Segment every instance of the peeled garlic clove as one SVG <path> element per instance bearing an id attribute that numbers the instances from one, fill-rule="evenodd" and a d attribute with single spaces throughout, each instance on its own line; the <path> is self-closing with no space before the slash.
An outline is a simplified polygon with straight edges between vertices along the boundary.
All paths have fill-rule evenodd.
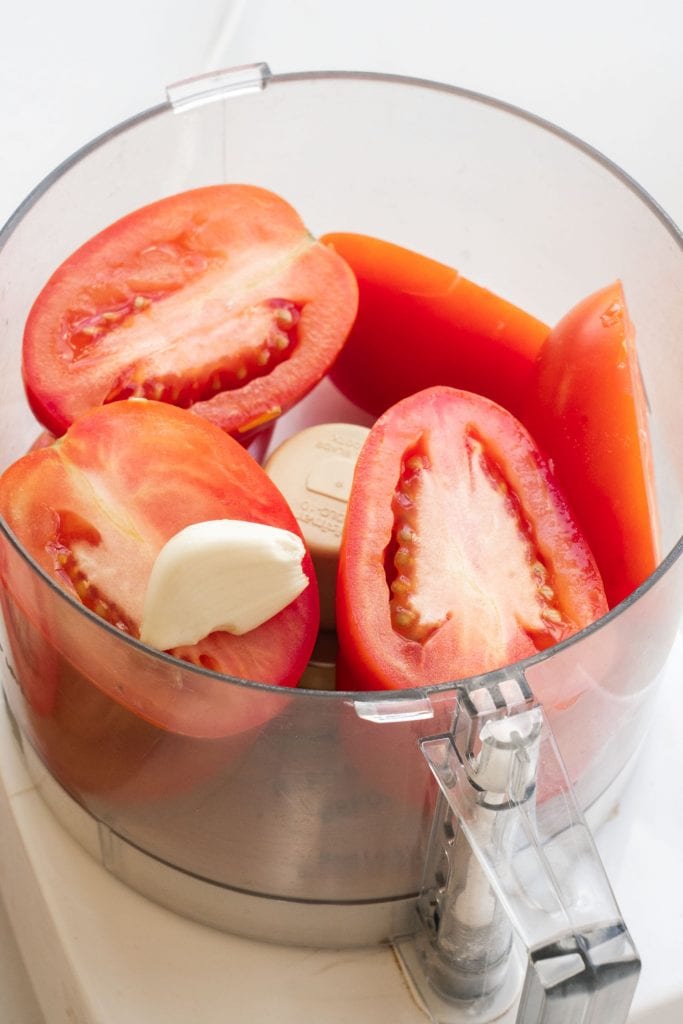
<path id="1" fill-rule="evenodd" d="M 276 614 L 299 596 L 309 583 L 301 563 L 307 552 L 301 538 L 289 531 L 264 524 L 224 519 L 192 524 L 171 537 L 158 554 L 150 575 L 143 609 L 140 638 L 144 643 L 161 650 L 194 644 L 217 629 L 239 635 L 254 629 Z"/>

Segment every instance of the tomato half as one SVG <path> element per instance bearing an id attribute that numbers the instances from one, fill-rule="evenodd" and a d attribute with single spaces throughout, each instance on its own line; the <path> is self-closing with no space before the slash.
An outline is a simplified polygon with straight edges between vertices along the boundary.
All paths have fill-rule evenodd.
<path id="1" fill-rule="evenodd" d="M 281 198 L 263 189 L 242 185 L 223 185 L 197 189 L 163 199 L 127 215 L 85 243 L 56 270 L 34 303 L 24 331 L 23 372 L 28 398 L 37 417 L 53 433 L 60 435 L 73 420 L 93 406 L 133 396 L 154 399 L 193 410 L 232 434 L 241 435 L 275 418 L 310 390 L 324 375 L 342 345 L 355 316 L 358 290 L 352 274 L 341 258 L 312 238 L 296 212 Z"/>
<path id="2" fill-rule="evenodd" d="M 350 688 L 391 689 L 440 683 L 493 670 L 536 653 L 564 639 L 602 615 L 608 609 L 597 567 L 542 457 L 522 425 L 506 410 L 485 398 L 454 389 L 437 386 L 398 402 L 376 422 L 361 452 L 354 476 L 340 555 L 337 602 L 337 626 Z"/>
<path id="3" fill-rule="evenodd" d="M 9 468 L 0 479 L 0 511 L 25 549 L 47 574 L 85 606 L 124 633 L 137 638 L 147 583 L 156 556 L 168 539 L 190 523 L 219 518 L 242 519 L 281 527 L 301 535 L 296 521 L 284 498 L 251 456 L 238 443 L 214 425 L 183 410 L 150 401 L 131 400 L 100 407 L 83 416 L 53 445 L 32 451 Z M 302 564 L 310 583 L 295 601 L 257 628 L 241 636 L 216 631 L 195 645 L 171 650 L 177 658 L 214 672 L 263 683 L 290 686 L 296 684 L 309 659 L 318 628 L 318 594 L 309 554 Z M 104 637 L 92 650 L 67 656 L 78 659 L 78 668 L 118 700 L 156 724 L 193 735 L 220 735 L 230 730 L 230 704 L 224 706 L 225 681 L 203 689 L 200 682 L 177 684 L 171 669 L 155 661 L 147 671 L 125 669 L 133 655 L 111 651 Z M 112 663 L 121 662 L 118 680 Z M 17 593 L 18 602 L 30 600 Z"/>
<path id="4" fill-rule="evenodd" d="M 330 375 L 343 394 L 366 411 L 377 416 L 404 397 L 431 386 L 442 384 L 484 395 L 518 414 L 520 399 L 528 385 L 536 356 L 550 328 L 519 308 L 461 276 L 458 271 L 412 251 L 378 239 L 355 234 L 334 233 L 320 239 L 345 259 L 354 271 L 360 288 L 357 319 Z"/>
<path id="5" fill-rule="evenodd" d="M 621 284 L 617 281 L 581 300 L 551 332 L 539 355 L 522 418 L 535 439 L 551 458 L 557 476 L 597 560 L 611 607 L 626 597 L 653 572 L 659 561 L 657 516 L 647 407 L 635 346 L 635 331 L 629 316 Z"/>

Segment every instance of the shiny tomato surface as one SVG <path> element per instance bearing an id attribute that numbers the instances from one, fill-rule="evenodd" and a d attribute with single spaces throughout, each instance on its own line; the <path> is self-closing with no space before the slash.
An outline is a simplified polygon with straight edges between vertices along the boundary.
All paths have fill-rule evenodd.
<path id="1" fill-rule="evenodd" d="M 348 262 L 358 280 L 359 296 L 358 314 L 347 341 L 330 374 L 340 391 L 363 409 L 377 416 L 407 395 L 440 384 L 478 393 L 495 401 L 517 414 L 534 366 L 534 361 L 550 329 L 545 324 L 516 306 L 462 276 L 457 270 L 397 245 L 368 236 L 346 233 L 331 233 L 320 239 Z"/>
<path id="2" fill-rule="evenodd" d="M 507 411 L 482 396 L 438 386 L 398 402 L 376 422 L 360 454 L 352 486 L 341 550 L 337 599 L 337 620 L 344 672 L 341 687 L 356 689 L 395 689 L 441 683 L 485 672 L 528 657 L 570 636 L 608 611 L 605 595 L 595 562 L 542 456 L 521 424 Z"/>
<path id="3" fill-rule="evenodd" d="M 121 632 L 137 639 L 147 583 L 155 558 L 168 539 L 191 523 L 222 518 L 248 520 L 280 527 L 301 535 L 297 523 L 284 498 L 256 462 L 239 443 L 212 424 L 183 410 L 147 400 L 131 400 L 100 407 L 83 416 L 56 443 L 32 451 L 6 470 L 0 480 L 0 512 L 29 555 L 59 585 L 90 610 Z M 318 593 L 309 554 L 302 563 L 310 583 L 297 599 L 258 628 L 239 636 L 218 630 L 196 644 L 169 651 L 181 660 L 221 674 L 262 683 L 295 686 L 308 661 L 318 629 Z M 104 680 L 93 643 L 92 659 L 86 650 L 79 664 L 97 686 L 109 688 L 114 699 L 132 706 L 150 721 L 183 731 L 183 706 L 192 717 L 191 733 L 223 735 L 230 723 L 221 720 L 221 685 L 211 687 L 210 699 L 203 700 L 199 683 L 195 694 L 175 687 L 171 668 L 145 676 Z M 24 604 L 20 592 L 14 598 Z"/>
<path id="4" fill-rule="evenodd" d="M 550 332 L 536 363 L 522 417 L 535 439 L 549 457 L 599 565 L 610 605 L 616 605 L 647 579 L 659 563 L 658 528 L 648 411 L 635 345 L 635 333 L 620 282 L 616 281 L 581 300 Z"/>
<path id="5" fill-rule="evenodd" d="M 343 344 L 355 316 L 358 290 L 352 273 L 340 257 L 311 237 L 299 216 L 283 199 L 261 188 L 244 185 L 218 185 L 193 190 L 159 200 L 120 219 L 81 246 L 53 274 L 33 304 L 24 332 L 23 377 L 33 411 L 47 429 L 58 435 L 89 408 L 129 397 L 142 397 L 193 410 L 236 436 L 248 434 L 290 407 L 322 378 Z"/>

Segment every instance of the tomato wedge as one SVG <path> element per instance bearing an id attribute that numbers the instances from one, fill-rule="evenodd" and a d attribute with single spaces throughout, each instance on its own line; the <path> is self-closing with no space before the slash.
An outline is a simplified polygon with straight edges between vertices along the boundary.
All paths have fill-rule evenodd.
<path id="1" fill-rule="evenodd" d="M 360 454 L 352 486 L 340 556 L 337 601 L 337 625 L 348 676 L 341 683 L 351 689 L 394 689 L 440 683 L 489 671 L 529 656 L 572 635 L 608 610 L 597 567 L 544 460 L 521 424 L 507 411 L 482 396 L 438 386 L 398 402 L 376 422 Z"/>
<path id="2" fill-rule="evenodd" d="M 28 398 L 37 418 L 57 436 L 89 408 L 129 397 L 144 397 L 191 409 L 237 437 L 250 433 L 291 406 L 323 377 L 342 345 L 355 316 L 358 292 L 353 275 L 342 259 L 312 238 L 296 212 L 281 198 L 265 190 L 247 185 L 216 185 L 168 197 L 127 215 L 85 243 L 54 272 L 31 308 L 24 334 L 23 372 Z"/>
<path id="3" fill-rule="evenodd" d="M 8 469 L 0 479 L 0 512 L 29 555 L 64 589 L 111 625 L 134 638 L 138 636 L 146 586 L 156 556 L 168 539 L 190 523 L 213 519 L 241 519 L 278 526 L 301 535 L 296 520 L 279 491 L 241 445 L 212 424 L 188 412 L 151 401 L 131 400 L 100 407 L 81 418 L 52 446 L 33 450 Z M 297 599 L 258 628 L 239 636 L 217 631 L 196 644 L 169 652 L 182 660 L 219 673 L 264 683 L 295 686 L 309 659 L 318 628 L 318 595 L 309 554 L 302 563 L 310 583 Z M 153 722 L 181 729 L 183 700 L 195 716 L 200 700 L 185 690 L 173 690 L 170 670 L 154 679 L 127 680 L 126 693 L 112 682 L 114 698 L 129 702 Z M 200 708 L 201 714 L 212 719 L 210 730 L 221 732 L 220 687 L 215 688 L 219 703 Z M 194 720 L 192 731 L 201 733 L 206 725 Z M 94 685 L 106 685 L 93 670 Z"/>
<path id="4" fill-rule="evenodd" d="M 518 415 L 520 399 L 528 385 L 536 357 L 550 328 L 519 308 L 461 276 L 458 271 L 412 251 L 372 237 L 347 233 L 330 233 L 320 239 L 348 262 L 358 279 L 359 295 L 358 315 L 348 339 L 331 372 L 331 378 L 344 395 L 367 412 L 378 415 L 404 397 L 432 386 L 442 384 L 484 395 Z"/>
<path id="5" fill-rule="evenodd" d="M 659 563 L 658 524 L 647 407 L 636 351 L 634 328 L 629 316 L 621 283 L 617 281 L 583 299 L 554 327 L 539 354 L 522 418 L 538 444 L 550 455 L 558 478 L 598 562 L 610 605 L 616 605 L 647 579 Z"/>

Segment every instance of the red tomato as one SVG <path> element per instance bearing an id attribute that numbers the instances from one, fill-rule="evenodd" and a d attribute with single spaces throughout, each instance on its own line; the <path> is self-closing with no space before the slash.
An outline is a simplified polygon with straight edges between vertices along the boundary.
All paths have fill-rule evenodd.
<path id="1" fill-rule="evenodd" d="M 37 418 L 59 436 L 73 420 L 93 406 L 133 396 L 150 398 L 193 410 L 232 434 L 244 434 L 281 414 L 323 377 L 342 345 L 356 313 L 357 285 L 344 261 L 312 238 L 296 212 L 280 198 L 255 186 L 225 185 L 202 188 L 166 198 L 129 214 L 86 242 L 56 270 L 38 297 L 28 317 L 24 338 L 23 371 L 28 397 Z"/>
<path id="2" fill-rule="evenodd" d="M 439 386 L 407 398 L 390 409 L 376 422 L 360 455 L 354 477 L 342 542 L 338 583 L 337 626 L 350 688 L 393 689 L 440 683 L 489 671 L 527 657 L 572 635 L 608 610 L 598 570 L 544 461 L 526 431 L 510 413 L 485 398 Z"/>
<path id="3" fill-rule="evenodd" d="M 163 730 L 107 696 L 89 679 L 58 655 L 53 642 L 45 639 L 22 612 L 7 620 L 7 610 L 13 606 L 3 597 L 3 609 L 7 621 L 13 679 L 5 679 L 6 695 L 22 730 L 56 779 L 71 793 L 93 810 L 93 797 L 104 798 L 115 805 L 125 801 L 127 807 L 187 792 L 227 770 L 253 741 L 258 729 L 238 729 L 232 734 L 214 738 L 188 736 Z M 108 816 L 112 805 L 98 803 L 94 809 Z M 221 706 L 216 700 L 215 711 Z"/>
<path id="4" fill-rule="evenodd" d="M 28 617 L 21 611 L 9 597 L 4 588 L 0 588 L 0 604 L 10 648 L 5 652 L 5 661 L 9 672 L 31 709 L 39 716 L 49 716 L 54 712 L 57 690 L 58 658 L 48 636 Z"/>
<path id="5" fill-rule="evenodd" d="M 553 328 L 538 357 L 522 418 L 537 442 L 552 459 L 554 469 L 598 562 L 611 607 L 633 592 L 653 571 L 659 562 L 657 518 L 647 408 L 635 347 L 635 332 L 629 317 L 621 284 L 617 281 L 582 300 Z"/>
<path id="6" fill-rule="evenodd" d="M 358 317 L 330 375 L 344 395 L 365 410 L 377 416 L 404 397 L 434 385 L 443 384 L 484 395 L 518 414 L 520 397 L 528 385 L 535 359 L 550 328 L 520 309 L 461 276 L 458 271 L 413 252 L 381 240 L 354 234 L 329 234 L 320 239 L 344 258 L 356 275 L 359 288 Z"/>
<path id="7" fill-rule="evenodd" d="M 158 552 L 170 537 L 192 522 L 223 518 L 242 519 L 278 526 L 301 535 L 298 525 L 285 500 L 261 468 L 239 444 L 214 425 L 187 412 L 159 403 L 135 400 L 98 407 L 78 420 L 61 439 L 48 447 L 32 451 L 8 469 L 0 479 L 0 510 L 14 534 L 41 568 L 76 599 L 120 631 L 137 638 L 148 577 Z M 318 629 L 318 594 L 309 555 L 302 563 L 310 584 L 294 602 L 256 629 L 241 636 L 216 631 L 197 644 L 170 652 L 183 660 L 218 673 L 269 684 L 296 685 L 308 661 Z M 224 682 L 204 690 L 200 683 L 173 688 L 171 668 L 155 661 L 147 672 L 127 673 L 123 644 L 118 679 L 106 666 L 120 654 L 113 655 L 102 639 L 102 652 L 94 641 L 77 666 L 96 684 L 155 724 L 193 735 L 220 735 L 231 729 L 228 710 L 221 705 Z"/>

